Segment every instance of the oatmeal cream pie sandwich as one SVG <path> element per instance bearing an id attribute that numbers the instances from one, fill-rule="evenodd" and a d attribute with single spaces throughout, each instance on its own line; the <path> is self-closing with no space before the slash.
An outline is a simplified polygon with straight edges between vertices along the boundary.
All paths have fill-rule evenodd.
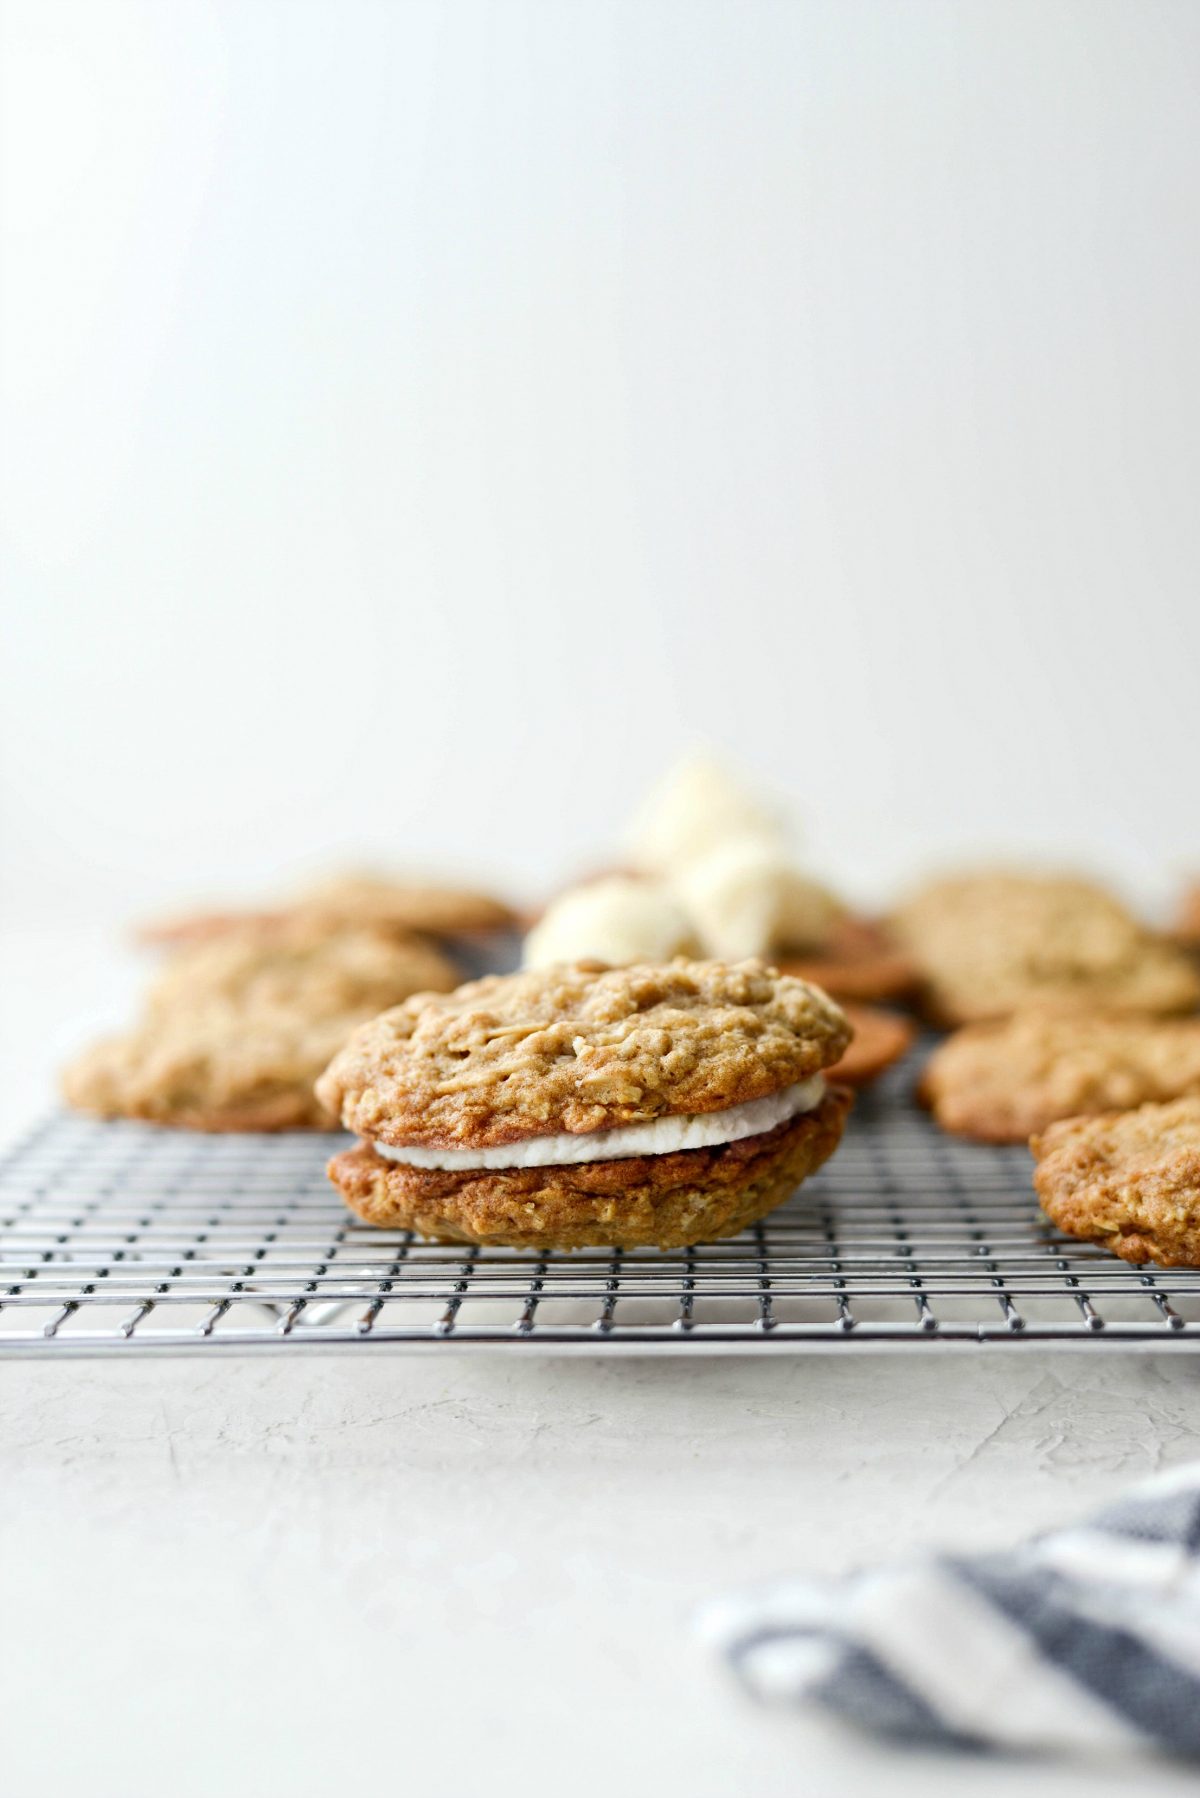
<path id="1" fill-rule="evenodd" d="M 479 980 L 446 995 L 420 995 L 360 1027 L 317 1084 L 321 1102 L 364 1140 L 329 1163 L 330 1176 L 351 1209 L 367 1222 L 452 1241 L 541 1249 L 601 1246 L 673 1248 L 737 1233 L 783 1202 L 838 1146 L 851 1094 L 823 1078 L 850 1042 L 850 1029 L 838 1007 L 821 991 L 753 960 L 733 965 L 680 959 L 668 964 L 611 968 L 585 961 Z"/>

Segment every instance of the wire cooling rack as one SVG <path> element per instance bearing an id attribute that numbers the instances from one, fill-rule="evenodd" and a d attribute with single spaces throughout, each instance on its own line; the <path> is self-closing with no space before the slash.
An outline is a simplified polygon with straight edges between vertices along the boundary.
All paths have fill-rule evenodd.
<path id="1" fill-rule="evenodd" d="M 1141 1270 L 1054 1233 L 1035 1206 L 1026 1151 L 973 1146 L 942 1135 L 910 1104 L 911 1070 L 902 1068 L 858 1104 L 838 1155 L 786 1205 L 739 1238 L 674 1252 L 545 1254 L 441 1245 L 356 1223 L 324 1178 L 324 1162 L 341 1137 L 201 1135 L 55 1116 L 0 1163 L 0 1353 L 293 1350 L 306 1347 L 504 1345 L 519 1351 L 761 1352 L 1041 1343 L 1179 1348 L 1200 1346 L 1200 1270 Z"/>

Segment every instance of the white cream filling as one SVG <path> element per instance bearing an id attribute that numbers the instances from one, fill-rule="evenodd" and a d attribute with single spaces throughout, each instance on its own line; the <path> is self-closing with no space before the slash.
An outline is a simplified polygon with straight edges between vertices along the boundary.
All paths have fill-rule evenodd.
<path id="1" fill-rule="evenodd" d="M 729 1143 L 769 1131 L 788 1119 L 817 1107 L 825 1092 L 825 1081 L 820 1074 L 761 1099 L 710 1113 L 667 1116 L 635 1124 L 582 1134 L 561 1134 L 532 1137 L 512 1144 L 476 1149 L 428 1149 L 373 1142 L 373 1147 L 384 1158 L 419 1168 L 449 1170 L 554 1166 L 647 1155 L 658 1155 Z"/>

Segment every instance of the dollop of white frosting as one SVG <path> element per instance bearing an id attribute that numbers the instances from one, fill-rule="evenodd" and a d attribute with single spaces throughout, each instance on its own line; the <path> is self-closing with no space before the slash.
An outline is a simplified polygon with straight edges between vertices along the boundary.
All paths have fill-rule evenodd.
<path id="1" fill-rule="evenodd" d="M 705 953 L 730 961 L 817 948 L 825 939 L 841 911 L 838 901 L 824 888 L 800 870 L 782 850 L 753 836 L 729 837 L 679 872 L 676 885 L 684 906 L 696 924 Z"/>
<path id="2" fill-rule="evenodd" d="M 766 1097 L 723 1110 L 698 1114 L 676 1115 L 584 1134 L 557 1134 L 527 1138 L 519 1142 L 487 1148 L 437 1150 L 372 1142 L 376 1151 L 384 1158 L 419 1168 L 448 1170 L 497 1169 L 565 1165 L 646 1155 L 656 1155 L 725 1144 L 770 1131 L 791 1117 L 818 1107 L 825 1092 L 824 1078 L 819 1074 Z"/>
<path id="3" fill-rule="evenodd" d="M 628 850 L 636 866 L 671 878 L 690 862 L 733 837 L 751 837 L 782 852 L 787 834 L 781 819 L 759 801 L 743 783 L 707 754 L 694 754 L 677 763 L 646 797 L 627 832 Z"/>
<path id="4" fill-rule="evenodd" d="M 541 968 L 562 962 L 591 957 L 614 965 L 642 962 L 668 962 L 676 955 L 694 952 L 698 945 L 690 920 L 664 884 L 648 878 L 633 878 L 617 875 L 599 879 L 571 889 L 557 897 L 525 939 L 522 964 L 527 968 Z"/>

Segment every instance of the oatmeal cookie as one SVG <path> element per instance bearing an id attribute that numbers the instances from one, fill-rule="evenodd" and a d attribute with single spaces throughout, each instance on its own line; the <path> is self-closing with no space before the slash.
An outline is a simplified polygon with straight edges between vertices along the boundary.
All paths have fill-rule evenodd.
<path id="1" fill-rule="evenodd" d="M 1031 1011 L 993 1022 L 966 1026 L 941 1045 L 926 1064 L 918 1094 L 945 1130 L 987 1142 L 1021 1141 L 1059 1119 L 1133 1108 L 1143 1103 L 1200 1094 L 1200 1019 L 1164 1019 L 1091 1012 Z"/>
<path id="2" fill-rule="evenodd" d="M 916 1028 L 909 1019 L 879 1008 L 846 1003 L 842 1009 L 854 1033 L 848 1049 L 830 1071 L 830 1078 L 854 1086 L 869 1084 L 905 1054 L 913 1042 Z"/>
<path id="3" fill-rule="evenodd" d="M 437 937 L 484 934 L 513 929 L 517 926 L 516 912 L 504 902 L 483 892 L 451 886 L 415 882 L 365 872 L 345 874 L 318 885 L 299 898 L 294 909 L 298 915 L 331 924 L 346 924 L 402 932 L 418 932 Z"/>
<path id="4" fill-rule="evenodd" d="M 263 928 L 252 924 L 178 951 L 151 984 L 146 1001 L 148 1011 L 157 1014 L 221 1001 L 245 1011 L 292 1011 L 312 1018 L 360 1011 L 368 1017 L 396 1002 L 396 992 L 447 991 L 458 981 L 455 967 L 438 949 L 421 937 L 396 938 L 363 927 L 332 930 L 307 919 L 291 919 Z"/>
<path id="5" fill-rule="evenodd" d="M 1005 1016 L 1026 1007 L 1049 1004 L 1118 1011 L 1168 1014 L 1192 1009 L 1200 999 L 1200 974 L 1181 950 L 1148 932 L 1113 896 L 1087 881 L 1070 877 L 1002 872 L 964 875 L 935 882 L 909 901 L 892 919 L 896 935 L 918 966 L 930 1015 L 938 1022 L 951 1025 Z"/>
<path id="6" fill-rule="evenodd" d="M 247 909 L 202 909 L 173 913 L 139 924 L 135 931 L 135 940 L 145 947 L 175 951 L 253 930 L 265 932 L 279 927 L 287 921 L 286 913 L 277 910 Z"/>
<path id="7" fill-rule="evenodd" d="M 380 1141 L 433 1148 L 488 1147 L 542 1134 L 591 1132 L 672 1115 L 725 1110 L 807 1079 L 838 1060 L 851 1036 L 842 1012 L 824 993 L 752 961 L 735 965 L 677 960 L 669 964 L 612 969 L 585 961 L 470 982 L 443 998 L 418 998 L 387 1012 L 357 1032 L 320 1081 L 320 1098 L 349 1128 Z"/>
<path id="8" fill-rule="evenodd" d="M 1189 947 L 1200 948 L 1200 883 L 1194 883 L 1187 892 L 1181 902 L 1172 934 L 1175 939 Z"/>
<path id="9" fill-rule="evenodd" d="M 772 1131 L 727 1144 L 678 1152 L 537 1168 L 454 1170 L 417 1169 L 383 1159 L 368 1143 L 334 1157 L 328 1172 L 349 1207 L 367 1223 L 394 1229 L 411 1229 L 436 1239 L 520 1248 L 569 1250 L 593 1246 L 674 1248 L 736 1234 L 776 1208 L 835 1151 L 852 1099 L 847 1088 L 830 1087 L 817 1108 L 785 1122 Z"/>
<path id="10" fill-rule="evenodd" d="M 209 940 L 256 926 L 266 930 L 302 921 L 323 929 L 362 928 L 406 937 L 416 932 L 434 938 L 484 935 L 518 928 L 518 916 L 507 904 L 486 894 L 462 888 L 409 881 L 367 873 L 347 873 L 318 884 L 291 898 L 261 909 L 210 909 L 170 916 L 142 927 L 137 935 L 143 943 L 171 947 Z"/>
<path id="11" fill-rule="evenodd" d="M 1165 1104 L 1145 1104 L 1135 1110 L 1056 1122 L 1030 1143 L 1038 1162 L 1033 1179 L 1045 1213 L 1060 1230 L 1105 1247 L 1136 1265 L 1150 1261 L 1165 1266 L 1200 1266 L 1200 1097 L 1187 1097 Z"/>
<path id="12" fill-rule="evenodd" d="M 245 929 L 179 953 L 152 988 L 135 1029 L 91 1047 L 66 1070 L 62 1085 L 69 1104 L 101 1116 L 123 1116 L 202 1130 L 268 1130 L 333 1127 L 336 1120 L 318 1103 L 312 1083 L 359 1023 L 417 990 L 446 990 L 457 978 L 452 966 L 422 941 L 395 942 L 364 931 L 324 932 L 293 923 L 284 930 Z"/>
<path id="13" fill-rule="evenodd" d="M 820 949 L 803 957 L 781 956 L 776 960 L 780 970 L 826 989 L 835 999 L 872 1003 L 906 998 L 914 989 L 918 977 L 912 959 L 896 945 L 884 925 L 866 918 L 847 916 L 836 921 Z"/>
<path id="14" fill-rule="evenodd" d="M 263 1012 L 248 1016 L 231 1007 L 220 1007 L 185 1018 L 163 1018 L 94 1044 L 63 1073 L 63 1093 L 69 1105 L 105 1118 L 123 1117 L 208 1132 L 336 1128 L 336 1121 L 318 1104 L 312 1089 L 314 1074 L 343 1041 L 358 1018 L 309 1020 Z"/>
<path id="15" fill-rule="evenodd" d="M 772 1208 L 837 1146 L 851 1098 L 843 1088 L 826 1088 L 822 1074 L 849 1043 L 850 1027 L 828 996 L 753 961 L 737 965 L 683 960 L 615 969 L 587 961 L 474 982 L 444 999 L 427 997 L 396 1008 L 359 1030 L 317 1085 L 322 1102 L 368 1140 L 330 1165 L 330 1176 L 352 1208 L 367 1221 L 411 1228 L 452 1240 L 544 1247 L 656 1244 L 665 1248 L 737 1231 Z"/>

